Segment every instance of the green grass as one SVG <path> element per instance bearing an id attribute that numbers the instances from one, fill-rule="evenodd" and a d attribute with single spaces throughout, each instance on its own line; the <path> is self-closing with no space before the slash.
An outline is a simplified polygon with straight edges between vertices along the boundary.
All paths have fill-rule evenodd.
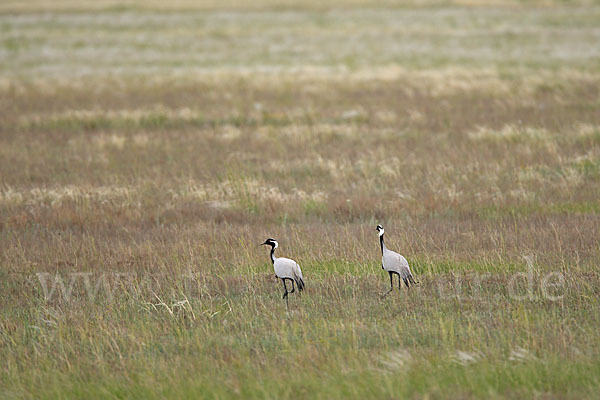
<path id="1" fill-rule="evenodd" d="M 517 301 L 503 292 L 506 281 L 484 280 L 481 292 L 457 297 L 438 292 L 433 280 L 442 277 L 437 274 L 421 276 L 422 284 L 409 293 L 395 293 L 382 302 L 377 293 L 387 284 L 381 275 L 322 275 L 316 266 L 307 291 L 300 297 L 292 296 L 289 313 L 280 298 L 279 285 L 272 279 L 247 278 L 242 282 L 207 283 L 199 292 L 188 289 L 190 304 L 173 307 L 174 302 L 187 298 L 175 282 L 167 284 L 154 299 L 136 282 L 133 286 L 139 290 L 120 291 L 116 298 L 108 298 L 105 291 L 91 301 L 79 296 L 67 303 L 56 297 L 49 305 L 30 296 L 28 307 L 4 306 L 1 323 L 4 359 L 7 366 L 3 375 L 4 396 L 29 392 L 36 397 L 192 397 L 200 395 L 210 397 L 399 397 L 428 396 L 507 397 L 535 396 L 590 397 L 598 384 L 597 328 L 600 303 L 594 293 L 599 277 L 592 286 L 581 286 L 577 275 L 568 280 L 562 300 L 554 302 L 539 298 Z M 474 283 L 470 275 L 463 282 Z"/>

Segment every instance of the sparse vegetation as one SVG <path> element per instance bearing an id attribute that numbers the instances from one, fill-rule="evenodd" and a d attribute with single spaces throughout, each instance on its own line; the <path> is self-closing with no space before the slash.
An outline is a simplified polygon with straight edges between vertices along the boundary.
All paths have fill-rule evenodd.
<path id="1" fill-rule="evenodd" d="M 0 398 L 531 398 L 595 398 L 600 388 L 600 67 L 600 7 L 597 2 L 499 1 L 494 3 L 439 1 L 383 2 L 337 0 L 327 8 L 315 1 L 202 2 L 37 1 L 5 1 L 0 6 L 0 358 Z M 286 308 L 265 251 L 257 245 L 272 235 L 302 267 L 308 289 Z M 412 292 L 378 297 L 390 284 L 380 268 L 376 223 L 384 223 L 390 245 L 406 256 L 421 284 Z"/>

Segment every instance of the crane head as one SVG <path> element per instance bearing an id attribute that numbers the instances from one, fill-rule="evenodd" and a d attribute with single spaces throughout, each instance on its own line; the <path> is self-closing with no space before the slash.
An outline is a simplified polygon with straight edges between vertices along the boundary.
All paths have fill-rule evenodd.
<path id="1" fill-rule="evenodd" d="M 269 238 L 265 240 L 266 241 L 260 244 L 263 245 L 269 245 L 274 249 L 278 247 L 278 243 L 275 239 L 271 238 Z"/>

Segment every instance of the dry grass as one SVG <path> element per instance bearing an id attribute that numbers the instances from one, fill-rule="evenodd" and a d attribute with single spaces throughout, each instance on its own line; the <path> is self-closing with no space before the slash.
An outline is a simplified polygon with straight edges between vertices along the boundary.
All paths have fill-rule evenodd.
<path id="1" fill-rule="evenodd" d="M 483 397 L 592 398 L 600 387 L 598 316 L 600 312 L 600 82 L 598 49 L 600 9 L 553 2 L 480 4 L 423 2 L 374 4 L 363 1 L 336 3 L 326 12 L 310 1 L 295 5 L 267 0 L 253 5 L 177 2 L 166 12 L 160 2 L 75 2 L 5 2 L 1 5 L 0 78 L 0 360 L 0 398 L 108 397 L 175 398 L 332 398 Z M 389 244 L 407 257 L 422 284 L 413 290 L 378 300 L 388 281 L 380 266 L 375 224 L 385 225 Z M 265 250 L 256 245 L 270 235 L 281 241 L 280 253 L 300 261 L 308 290 L 292 300 L 287 314 Z"/>

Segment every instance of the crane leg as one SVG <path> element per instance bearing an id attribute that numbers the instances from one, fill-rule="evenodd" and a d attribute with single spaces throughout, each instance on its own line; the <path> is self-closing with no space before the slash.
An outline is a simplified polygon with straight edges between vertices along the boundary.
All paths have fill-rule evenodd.
<path id="1" fill-rule="evenodd" d="M 287 287 L 285 281 L 285 279 L 282 279 L 283 287 L 284 285 L 284 290 L 283 299 L 287 300 L 286 301 L 286 307 L 289 308 L 288 297 L 288 292 Z"/>
<path id="2" fill-rule="evenodd" d="M 292 289 L 290 293 L 294 293 L 295 292 L 295 288 L 294 281 L 293 279 L 291 280 L 292 284 Z"/>
<path id="3" fill-rule="evenodd" d="M 381 298 L 383 298 L 389 294 L 393 289 L 393 273 L 391 272 L 389 272 L 390 280 L 390 290 L 382 294 Z"/>
<path id="4" fill-rule="evenodd" d="M 288 295 L 288 292 L 287 287 L 285 281 L 285 279 L 282 279 L 282 281 L 284 288 L 284 292 L 283 299 L 286 299 Z"/>

